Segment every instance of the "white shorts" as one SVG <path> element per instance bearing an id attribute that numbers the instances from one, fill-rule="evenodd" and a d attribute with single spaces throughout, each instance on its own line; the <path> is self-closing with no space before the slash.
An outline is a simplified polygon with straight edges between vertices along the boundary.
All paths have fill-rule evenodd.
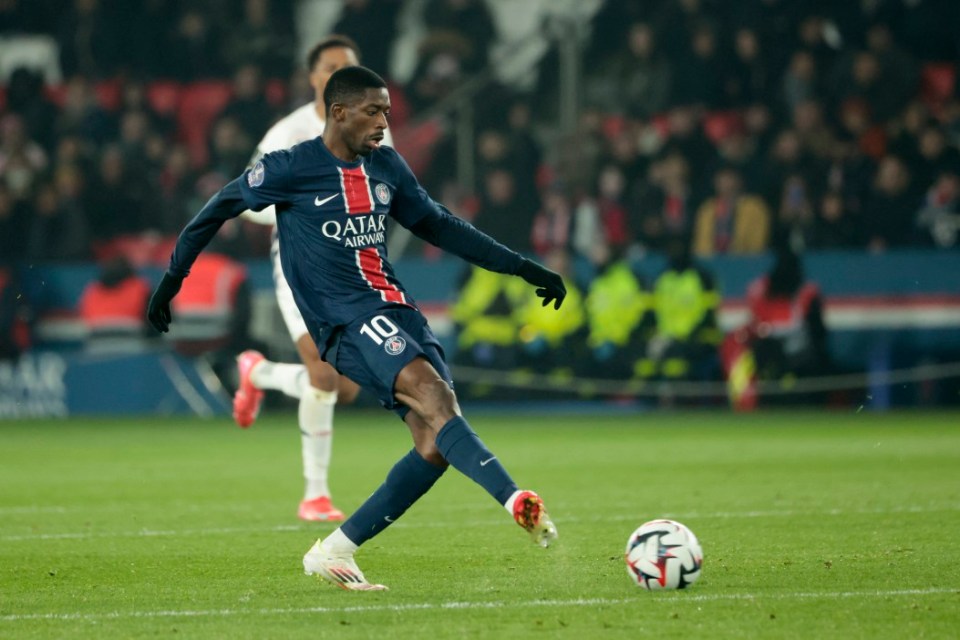
<path id="1" fill-rule="evenodd" d="M 280 259 L 278 235 L 275 227 L 272 234 L 271 255 L 276 296 L 281 313 L 290 335 L 295 344 L 303 336 L 309 334 L 303 318 L 295 301 L 289 285 L 283 273 Z"/>

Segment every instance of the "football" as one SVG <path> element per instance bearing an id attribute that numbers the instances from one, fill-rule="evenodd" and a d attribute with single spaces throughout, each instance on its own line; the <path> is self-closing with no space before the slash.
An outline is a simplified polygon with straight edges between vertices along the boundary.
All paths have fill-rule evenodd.
<path id="1" fill-rule="evenodd" d="M 648 590 L 671 589 L 682 589 L 691 585 L 699 578 L 703 560 L 703 553 L 698 539 L 689 528 L 678 522 L 665 519 L 659 519 L 644 523 L 631 534 L 627 542 L 625 553 L 625 559 L 628 576 L 639 586 Z"/>

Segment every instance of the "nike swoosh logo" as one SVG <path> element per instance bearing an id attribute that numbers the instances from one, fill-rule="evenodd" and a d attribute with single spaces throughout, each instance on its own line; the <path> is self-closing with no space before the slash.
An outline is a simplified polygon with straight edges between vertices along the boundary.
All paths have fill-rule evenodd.
<path id="1" fill-rule="evenodd" d="M 388 516 L 386 516 L 385 515 L 384 520 L 389 523 L 395 522 L 393 521 L 395 520 Z"/>
<path id="2" fill-rule="evenodd" d="M 328 202 L 339 196 L 341 194 L 337 193 L 321 200 L 319 196 L 316 197 L 314 201 L 315 206 L 319 207 Z"/>
<path id="3" fill-rule="evenodd" d="M 486 460 L 480 462 L 481 467 L 485 466 L 489 463 L 496 459 L 496 455 Z"/>

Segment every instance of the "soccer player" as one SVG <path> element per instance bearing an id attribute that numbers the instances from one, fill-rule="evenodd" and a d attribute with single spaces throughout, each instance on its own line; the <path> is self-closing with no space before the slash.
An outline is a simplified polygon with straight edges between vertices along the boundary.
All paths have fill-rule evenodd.
<path id="1" fill-rule="evenodd" d="M 256 165 L 215 194 L 179 236 L 169 267 L 148 304 L 148 319 L 159 332 L 169 331 L 171 303 L 196 257 L 225 221 L 247 210 L 276 205 L 282 269 L 321 357 L 343 374 L 377 395 L 384 407 L 397 413 L 409 427 L 415 447 L 392 467 L 384 482 L 336 531 L 313 545 L 303 558 L 304 569 L 348 590 L 380 590 L 386 587 L 368 582 L 353 559 L 356 549 L 395 521 L 438 480 L 450 464 L 488 491 L 541 546 L 549 546 L 558 533 L 537 493 L 522 491 L 461 415 L 444 353 L 415 302 L 396 277 L 386 255 L 386 225 L 391 218 L 421 238 L 488 270 L 516 275 L 535 286 L 544 303 L 559 308 L 566 293 L 562 277 L 527 259 L 457 218 L 427 195 L 397 151 L 382 144 L 391 102 L 383 79 L 367 68 L 352 65 L 333 73 L 323 93 L 327 122 L 323 136 L 264 156 Z"/>
<path id="2" fill-rule="evenodd" d="M 271 254 L 276 295 L 280 311 L 303 364 L 270 363 L 260 352 L 249 350 L 241 353 L 237 360 L 240 383 L 233 402 L 233 416 L 238 425 L 245 428 L 253 424 L 259 412 L 265 390 L 277 390 L 299 399 L 298 413 L 305 484 L 304 496 L 298 507 L 298 518 L 309 521 L 342 521 L 345 515 L 332 504 L 328 477 L 332 448 L 334 404 L 354 401 L 359 389 L 356 384 L 341 375 L 330 365 L 322 360 L 296 304 L 282 270 L 274 206 L 270 205 L 258 212 L 247 210 L 242 217 L 257 223 L 273 226 Z M 266 153 L 289 148 L 299 143 L 322 135 L 326 116 L 323 100 L 323 91 L 331 74 L 342 67 L 359 65 L 359 50 L 353 40 L 343 35 L 331 35 L 315 45 L 307 56 L 310 83 L 314 90 L 315 100 L 297 109 L 271 127 L 259 143 L 251 167 Z M 389 132 L 385 130 L 383 143 L 392 146 Z"/>

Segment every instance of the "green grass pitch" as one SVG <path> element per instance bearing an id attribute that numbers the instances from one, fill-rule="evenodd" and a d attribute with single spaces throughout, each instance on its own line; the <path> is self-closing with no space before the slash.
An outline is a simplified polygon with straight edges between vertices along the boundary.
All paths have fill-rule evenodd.
<path id="1" fill-rule="evenodd" d="M 133 419 L 0 422 L 0 638 L 544 638 L 955 638 L 960 632 L 960 415 L 944 413 L 764 413 L 742 416 L 722 412 L 547 416 L 471 413 L 470 421 L 522 486 L 539 490 L 559 527 L 560 541 L 548 550 L 539 549 L 482 490 L 452 470 L 402 520 L 362 548 L 357 560 L 370 579 L 391 587 L 383 593 L 348 593 L 301 574 L 301 554 L 334 526 L 300 523 L 294 515 L 301 491 L 299 438 L 294 415 L 266 415 L 248 432 L 235 428 L 229 420 Z M 339 411 L 331 483 L 338 506 L 352 510 L 380 483 L 390 465 L 410 447 L 406 428 L 387 412 Z M 665 516 L 685 522 L 702 541 L 706 560 L 700 580 L 686 591 L 649 593 L 632 586 L 621 559 L 627 537 L 642 521 Z"/>

